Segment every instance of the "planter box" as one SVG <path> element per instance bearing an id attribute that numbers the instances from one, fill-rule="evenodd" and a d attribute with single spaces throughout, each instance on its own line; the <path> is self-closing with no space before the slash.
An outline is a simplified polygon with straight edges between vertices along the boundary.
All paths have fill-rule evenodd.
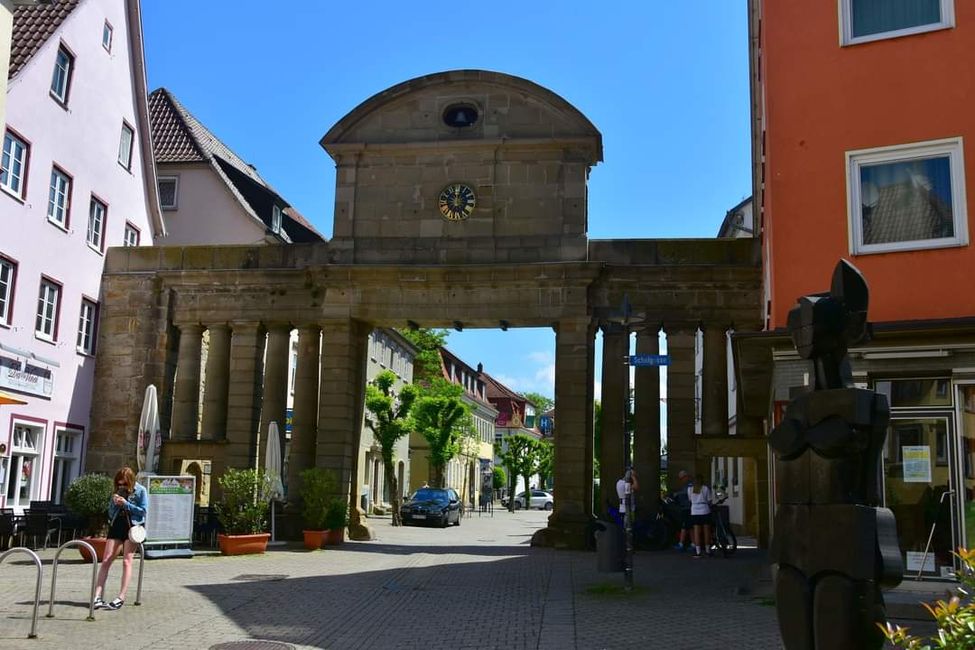
<path id="1" fill-rule="evenodd" d="M 333 529 L 327 530 L 324 543 L 326 545 L 339 545 L 344 542 L 345 528 L 341 528 L 339 529 Z"/>
<path id="2" fill-rule="evenodd" d="M 218 534 L 218 542 L 222 555 L 261 554 L 265 552 L 268 541 L 270 537 L 270 533 L 260 533 L 262 534 L 244 535 L 230 535 Z"/>
<path id="3" fill-rule="evenodd" d="M 323 546 L 327 531 L 323 530 L 303 530 L 304 542 L 305 548 L 309 550 L 313 550 L 321 548 Z"/>
<path id="4" fill-rule="evenodd" d="M 107 542 L 107 538 L 103 537 L 83 537 L 79 540 L 89 543 L 94 549 L 97 555 L 97 561 L 101 562 L 104 557 L 104 553 Z M 87 562 L 91 562 L 92 560 L 91 555 L 86 548 L 79 546 L 76 547 L 83 559 Z"/>

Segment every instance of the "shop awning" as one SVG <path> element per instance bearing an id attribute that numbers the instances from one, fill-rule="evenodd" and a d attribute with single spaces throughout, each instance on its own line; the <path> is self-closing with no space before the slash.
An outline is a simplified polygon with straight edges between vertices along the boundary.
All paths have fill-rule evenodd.
<path id="1" fill-rule="evenodd" d="M 8 393 L 0 391 L 0 405 L 19 405 L 26 404 L 26 401 Z"/>

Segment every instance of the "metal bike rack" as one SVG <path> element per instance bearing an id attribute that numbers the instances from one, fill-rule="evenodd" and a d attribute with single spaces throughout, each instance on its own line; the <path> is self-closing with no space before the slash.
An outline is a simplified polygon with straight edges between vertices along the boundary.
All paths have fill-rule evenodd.
<path id="1" fill-rule="evenodd" d="M 37 569 L 37 575 L 31 629 L 28 638 L 32 639 L 37 637 L 36 632 L 37 614 L 39 606 L 39 598 L 41 589 L 42 577 L 42 564 L 37 554 L 29 549 L 22 547 L 14 547 L 0 554 L 0 564 L 10 555 L 17 552 L 22 552 L 28 554 L 32 559 Z"/>
<path id="2" fill-rule="evenodd" d="M 139 556 L 140 558 L 138 582 L 135 606 L 141 606 L 141 598 L 145 552 L 144 544 L 139 544 Z"/>
<path id="3" fill-rule="evenodd" d="M 92 545 L 82 540 L 70 540 L 59 547 L 53 559 L 52 574 L 52 581 L 49 602 L 49 610 L 45 617 L 50 618 L 54 618 L 53 614 L 55 599 L 55 594 L 59 557 L 64 550 L 70 547 L 83 547 L 91 554 L 92 560 L 92 572 L 89 603 L 89 613 L 87 620 L 91 621 L 95 620 L 93 613 L 94 609 L 94 597 L 99 563 L 97 555 Z"/>

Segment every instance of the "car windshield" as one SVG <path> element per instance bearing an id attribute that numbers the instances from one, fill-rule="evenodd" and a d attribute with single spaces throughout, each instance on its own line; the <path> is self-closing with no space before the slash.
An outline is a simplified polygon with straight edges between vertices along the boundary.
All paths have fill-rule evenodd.
<path id="1" fill-rule="evenodd" d="M 422 488 L 415 493 L 412 498 L 413 501 L 432 501 L 445 502 L 449 501 L 447 490 L 442 489 Z"/>

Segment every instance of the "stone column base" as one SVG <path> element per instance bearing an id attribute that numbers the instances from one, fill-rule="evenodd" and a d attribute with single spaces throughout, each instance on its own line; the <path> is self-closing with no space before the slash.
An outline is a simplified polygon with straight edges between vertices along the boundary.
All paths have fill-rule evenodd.
<path id="1" fill-rule="evenodd" d="M 535 531 L 531 540 L 531 546 L 576 550 L 589 550 L 593 549 L 592 540 L 594 519 L 583 517 L 559 517 L 552 515 L 549 519 L 548 527 Z"/>
<path id="2" fill-rule="evenodd" d="M 375 533 L 371 527 L 361 522 L 354 522 L 349 525 L 348 531 L 350 540 L 359 541 L 371 541 L 375 539 Z"/>

